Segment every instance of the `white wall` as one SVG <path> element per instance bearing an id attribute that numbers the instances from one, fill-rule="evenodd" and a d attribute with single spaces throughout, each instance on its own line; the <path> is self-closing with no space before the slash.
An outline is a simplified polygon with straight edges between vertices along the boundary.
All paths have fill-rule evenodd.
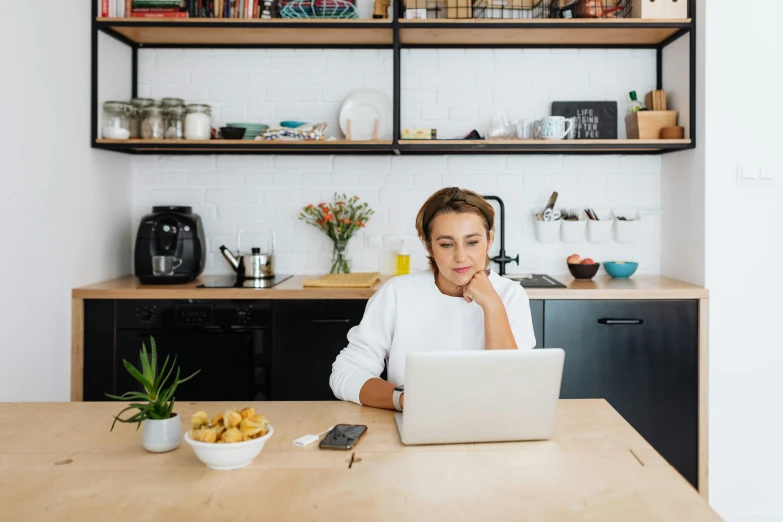
<path id="1" fill-rule="evenodd" d="M 502 197 L 506 205 L 506 250 L 513 255 L 520 254 L 520 266 L 508 265 L 508 271 L 567 273 L 565 258 L 575 252 L 601 260 L 624 258 L 641 262 L 639 273 L 660 272 L 660 156 L 558 156 L 492 155 L 409 157 L 371 156 L 261 156 L 141 157 L 134 159 L 133 234 L 140 218 L 155 204 L 190 204 L 205 221 L 208 247 L 207 273 L 227 273 L 230 269 L 217 252 L 221 243 L 233 248 L 237 230 L 274 229 L 278 235 L 277 271 L 283 273 L 315 273 L 328 269 L 330 244 L 320 232 L 295 220 L 302 205 L 331 199 L 334 191 L 356 194 L 370 203 L 377 212 L 364 232 L 351 242 L 355 270 L 394 271 L 394 253 L 403 235 L 415 237 L 414 220 L 418 208 L 431 193 L 444 186 L 455 185 Z M 402 56 L 402 126 L 437 127 L 439 137 L 462 137 L 475 127 L 482 132 L 494 111 L 506 111 L 510 118 L 530 119 L 548 115 L 553 100 L 619 100 L 619 134 L 623 137 L 627 92 L 634 89 L 642 93 L 655 87 L 655 51 L 643 50 L 544 50 L 405 50 Z M 175 96 L 211 104 L 216 127 L 235 120 L 274 123 L 283 119 L 326 120 L 332 135 L 340 135 L 337 118 L 341 101 L 356 88 L 378 88 L 391 97 L 392 67 L 390 50 L 153 50 L 140 51 L 139 94 L 156 98 Z M 535 240 L 532 212 L 544 205 L 552 190 L 560 192 L 558 207 L 593 207 L 599 210 L 630 206 L 643 210 L 640 235 L 634 244 L 542 243 Z M 423 250 L 412 240 L 414 270 L 426 266 Z"/>
<path id="2" fill-rule="evenodd" d="M 129 158 L 90 149 L 90 2 L 49 4 L 46 16 L 31 16 L 27 3 L 5 2 L 0 23 L 0 56 L 2 63 L 0 126 L 0 221 L 3 231 L 4 255 L 0 256 L 0 273 L 4 274 L 0 307 L 0 401 L 64 401 L 70 398 L 70 294 L 73 287 L 118 276 L 129 272 Z"/>
<path id="3" fill-rule="evenodd" d="M 753 10 L 737 9 L 736 2 L 710 1 L 706 15 L 706 91 L 700 91 L 706 98 L 706 284 L 711 293 L 710 362 L 710 439 L 711 503 L 728 521 L 783 521 L 782 483 L 783 451 L 780 438 L 783 431 L 783 389 L 780 372 L 783 367 L 783 340 L 780 336 L 782 279 L 779 274 L 779 260 L 783 254 L 780 212 L 783 207 L 783 159 L 780 154 L 780 125 L 775 106 L 776 94 L 773 87 L 783 81 L 780 62 L 783 46 L 779 23 L 783 16 L 783 4 L 773 0 L 755 2 Z M 750 162 L 777 167 L 775 182 L 759 180 L 737 183 L 737 162 Z"/>

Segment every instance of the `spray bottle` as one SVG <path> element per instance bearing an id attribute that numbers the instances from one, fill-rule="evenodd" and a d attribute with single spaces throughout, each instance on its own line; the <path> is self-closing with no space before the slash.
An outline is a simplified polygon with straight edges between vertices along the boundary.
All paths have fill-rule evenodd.
<path id="1" fill-rule="evenodd" d="M 397 275 L 404 275 L 410 273 L 410 256 L 406 248 L 405 239 L 401 239 L 401 248 L 398 253 L 397 258 Z"/>

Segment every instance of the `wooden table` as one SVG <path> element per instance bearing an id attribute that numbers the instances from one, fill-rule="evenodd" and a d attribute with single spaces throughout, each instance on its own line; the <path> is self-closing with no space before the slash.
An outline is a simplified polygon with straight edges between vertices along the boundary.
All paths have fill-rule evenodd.
<path id="1" fill-rule="evenodd" d="M 111 415 L 121 409 L 118 403 L 0 403 L 0 518 L 11 520 L 145 521 L 152 520 L 294 520 L 425 520 L 429 521 L 546 520 L 646 521 L 651 520 L 720 520 L 695 490 L 671 467 L 604 400 L 564 400 L 560 402 L 556 437 L 549 441 L 405 447 L 400 443 L 392 412 L 367 408 L 344 402 L 276 402 L 252 404 L 275 426 L 275 433 L 257 459 L 245 469 L 219 472 L 206 469 L 186 443 L 168 454 L 150 454 L 141 449 L 141 431 L 130 425 L 119 425 L 110 433 Z M 321 431 L 336 423 L 365 424 L 369 428 L 353 452 L 321 450 L 315 444 L 305 448 L 294 447 L 291 441 L 300 436 Z M 183 415 L 183 430 L 188 428 L 190 414 L 203 408 L 211 415 L 231 407 L 248 404 L 182 403 L 175 408 Z"/>

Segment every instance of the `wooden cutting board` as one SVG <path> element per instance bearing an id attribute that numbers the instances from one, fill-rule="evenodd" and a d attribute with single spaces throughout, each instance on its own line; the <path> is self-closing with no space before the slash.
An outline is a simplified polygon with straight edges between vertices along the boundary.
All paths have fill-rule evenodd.
<path id="1" fill-rule="evenodd" d="M 303 282 L 303 287 L 338 288 L 372 288 L 372 286 L 381 280 L 381 274 L 378 272 L 372 272 L 370 273 L 331 274 L 329 274 L 313 279 L 305 279 Z"/>

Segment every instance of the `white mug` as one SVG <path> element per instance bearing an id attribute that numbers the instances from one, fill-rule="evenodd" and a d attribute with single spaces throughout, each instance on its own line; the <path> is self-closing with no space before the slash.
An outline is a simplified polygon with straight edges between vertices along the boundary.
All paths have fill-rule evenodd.
<path id="1" fill-rule="evenodd" d="M 565 138 L 572 128 L 573 122 L 561 116 L 548 116 L 536 121 L 536 129 L 535 133 L 537 138 L 541 139 L 556 140 L 561 140 Z"/>

